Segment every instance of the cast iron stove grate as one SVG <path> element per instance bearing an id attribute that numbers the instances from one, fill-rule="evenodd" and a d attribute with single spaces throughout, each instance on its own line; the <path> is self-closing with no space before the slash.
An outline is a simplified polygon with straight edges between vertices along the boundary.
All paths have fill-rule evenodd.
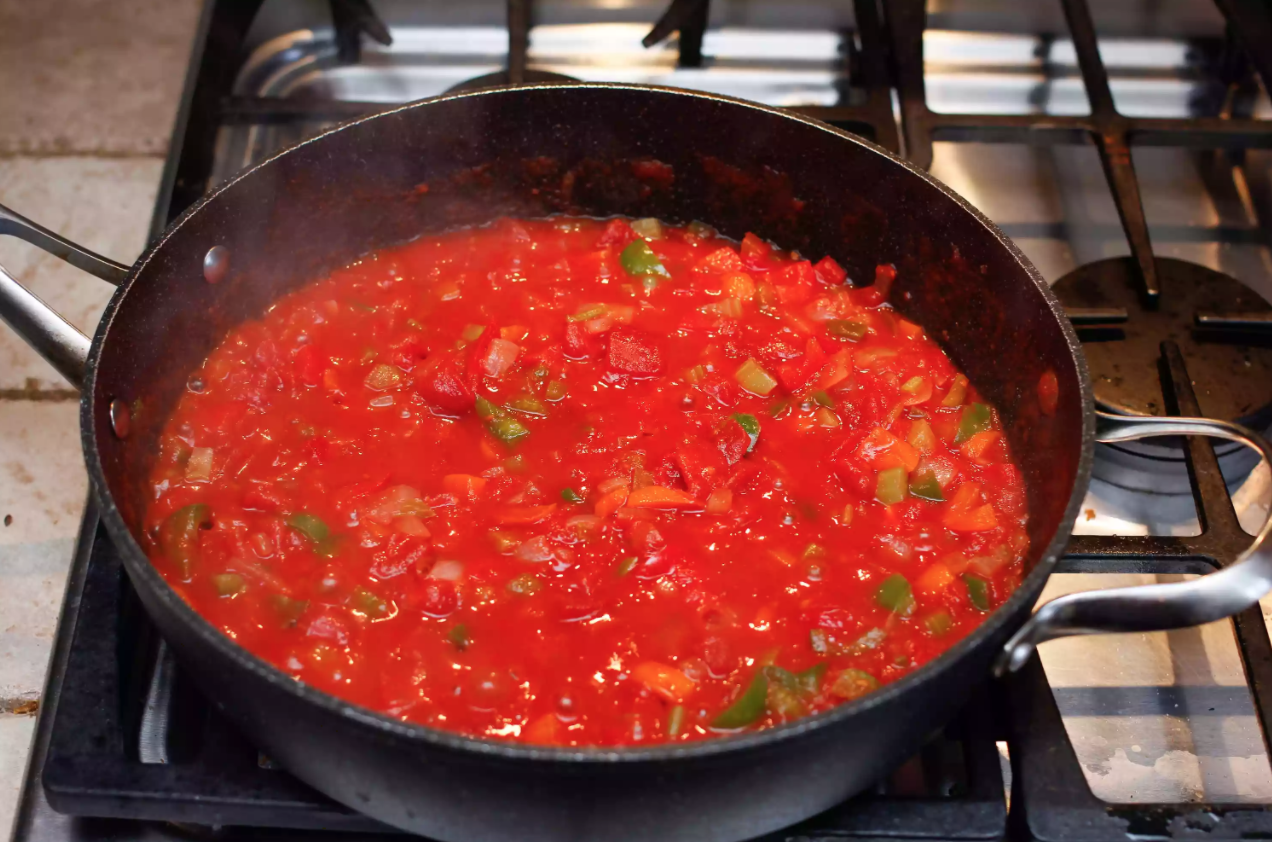
<path id="1" fill-rule="evenodd" d="M 15 833 L 16 840 L 164 837 L 313 838 L 313 828 L 370 837 L 391 831 L 309 789 L 269 763 L 187 685 L 142 612 L 90 502 L 83 520 Z M 1099 801 L 1088 787 L 1040 664 L 1036 660 L 1018 676 L 986 686 L 957 722 L 877 788 L 771 839 L 1024 839 L 1117 842 L 1134 836 L 1168 838 L 1205 834 L 1210 839 L 1272 838 L 1272 808 L 1215 804 L 1117 805 Z M 922 166 L 931 162 L 932 140 L 1096 144 L 1129 242 L 1136 294 L 1150 311 L 1162 295 L 1128 143 L 1235 149 L 1272 147 L 1272 124 L 1226 113 L 1193 119 L 1130 119 L 1114 109 L 1086 0 L 1062 0 L 1093 113 L 1084 117 L 937 114 L 928 109 L 923 89 L 922 40 L 925 17 L 923 0 L 853 0 L 858 29 L 845 57 L 858 104 L 798 109 L 905 153 Z M 209 185 L 217 127 L 230 123 L 324 122 L 356 116 L 380 107 L 362 103 L 307 103 L 231 96 L 247 30 L 260 3 L 210 0 L 204 14 L 152 231 L 157 234 Z M 1201 440 L 1188 442 L 1183 454 L 1202 529 L 1197 537 L 1074 536 L 1060 569 L 1065 572 L 1206 573 L 1246 546 L 1213 449 Z M 1272 80 L 1272 9 L 1256 0 L 1216 0 L 1247 53 L 1229 62 L 1230 86 L 1249 82 L 1248 64 Z M 1266 747 L 1272 704 L 1272 649 L 1258 608 L 1234 618 L 1235 633 Z M 678 30 L 681 65 L 701 65 L 708 0 L 674 0 L 647 40 L 650 44 Z M 1200 413 L 1180 347 L 1164 341 L 1158 361 L 1163 413 Z M 335 0 L 333 16 L 342 58 L 356 62 L 360 32 L 382 40 L 387 33 L 363 0 Z M 525 79 L 530 0 L 509 0 L 510 78 Z M 1267 313 L 1245 312 L 1198 318 L 1212 331 L 1240 328 L 1239 338 L 1266 342 Z M 1071 309 L 1075 325 L 1113 329 L 1130 316 L 1117 308 Z M 996 742 L 1005 741 L 1011 757 L 1009 812 Z M 900 100 L 900 124 L 893 118 L 893 92 Z"/>

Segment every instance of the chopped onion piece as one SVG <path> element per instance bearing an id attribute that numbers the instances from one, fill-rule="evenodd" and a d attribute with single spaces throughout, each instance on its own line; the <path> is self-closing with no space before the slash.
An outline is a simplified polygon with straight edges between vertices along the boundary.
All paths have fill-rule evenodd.
<path id="1" fill-rule="evenodd" d="M 456 560 L 439 560 L 433 566 L 428 574 L 427 578 L 438 580 L 453 581 L 457 581 L 463 576 L 464 570 L 464 566 L 463 562 Z"/>
<path id="2" fill-rule="evenodd" d="M 546 536 L 537 536 L 522 543 L 514 553 L 517 558 L 529 562 L 545 562 L 554 559 L 554 551 Z"/>
<path id="3" fill-rule="evenodd" d="M 489 348 L 481 363 L 484 373 L 492 377 L 500 377 L 513 366 L 521 350 L 519 345 L 499 337 L 491 340 Z"/>
<path id="4" fill-rule="evenodd" d="M 186 466 L 185 477 L 186 481 L 206 481 L 210 479 L 214 452 L 212 448 L 202 447 L 196 447 L 192 451 Z"/>
<path id="5" fill-rule="evenodd" d="M 706 500 L 704 508 L 705 512 L 709 514 L 722 514 L 728 511 L 732 505 L 733 493 L 730 489 L 723 487 L 712 490 Z"/>
<path id="6" fill-rule="evenodd" d="M 747 391 L 760 396 L 766 396 L 775 389 L 778 384 L 776 379 L 763 369 L 755 359 L 750 358 L 739 367 L 735 373 L 735 380 Z"/>

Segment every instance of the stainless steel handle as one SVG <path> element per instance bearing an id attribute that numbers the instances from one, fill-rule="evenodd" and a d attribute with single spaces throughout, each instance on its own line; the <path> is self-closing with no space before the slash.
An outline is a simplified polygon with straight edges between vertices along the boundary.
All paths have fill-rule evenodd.
<path id="1" fill-rule="evenodd" d="M 1191 581 L 1120 588 L 1070 594 L 1045 603 L 1008 641 L 996 665 L 996 672 L 1015 671 L 1028 662 L 1038 644 L 1059 637 L 1082 634 L 1158 631 L 1202 624 L 1230 617 L 1254 605 L 1272 589 L 1272 547 L 1267 543 L 1272 524 L 1272 517 L 1266 519 L 1246 550 L 1231 563 L 1217 571 Z M 1272 465 L 1272 447 L 1263 437 L 1239 425 L 1202 418 L 1178 417 L 1126 417 L 1097 413 L 1096 440 L 1109 443 L 1163 436 L 1204 436 L 1240 442 L 1256 450 Z"/>
<path id="2" fill-rule="evenodd" d="M 43 301 L 27 289 L 0 266 L 0 318 L 7 323 L 69 382 L 78 389 L 82 388 L 90 340 Z M 0 235 L 16 236 L 61 259 L 108 282 L 117 285 L 127 276 L 130 268 L 89 251 L 0 205 Z"/>

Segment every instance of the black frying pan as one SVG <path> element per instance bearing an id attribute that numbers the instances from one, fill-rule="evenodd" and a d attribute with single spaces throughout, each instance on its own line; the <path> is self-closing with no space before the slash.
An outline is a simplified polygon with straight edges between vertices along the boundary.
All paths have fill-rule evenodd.
<path id="1" fill-rule="evenodd" d="M 1094 441 L 1198 433 L 1242 441 L 1268 454 L 1270 448 L 1253 434 L 1219 422 L 1183 419 L 1119 420 L 1094 413 L 1082 352 L 1057 302 L 1038 273 L 1000 231 L 947 187 L 858 137 L 788 113 L 717 96 L 636 86 L 578 85 L 497 89 L 424 101 L 350 124 L 287 151 L 220 188 L 176 221 L 131 269 L 111 264 L 0 208 L 0 233 L 17 234 L 119 285 L 91 344 L 0 269 L 0 314 L 81 390 L 84 455 L 102 514 L 146 609 L 201 688 L 272 757 L 319 790 L 384 822 L 444 839 L 739 839 L 795 823 L 870 785 L 955 713 L 994 666 L 1017 668 L 1043 639 L 1080 632 L 1166 628 L 1213 620 L 1251 606 L 1271 585 L 1266 525 L 1239 563 L 1193 582 L 1068 596 L 1029 614 L 1063 547 L 1087 484 Z M 141 522 L 155 439 L 191 372 L 232 326 L 263 311 L 276 297 L 367 252 L 429 233 L 506 216 L 555 214 L 656 216 L 676 223 L 702 219 L 735 238 L 749 231 L 814 257 L 830 254 L 861 280 L 879 263 L 897 264 L 892 303 L 936 338 L 999 411 L 1027 483 L 1031 549 L 1022 586 L 979 629 L 932 663 L 861 700 L 770 730 L 685 745 L 610 750 L 531 747 L 465 737 L 393 720 L 308 688 L 242 650 L 195 614 L 159 577 L 133 537 Z M 1060 401 L 1053 414 L 1040 409 L 1036 384 L 1048 370 L 1058 377 Z"/>

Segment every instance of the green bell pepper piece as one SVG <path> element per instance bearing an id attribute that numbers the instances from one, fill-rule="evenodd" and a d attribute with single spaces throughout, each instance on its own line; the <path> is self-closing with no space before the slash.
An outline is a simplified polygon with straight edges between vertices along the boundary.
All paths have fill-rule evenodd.
<path id="1" fill-rule="evenodd" d="M 859 669 L 850 668 L 842 671 L 837 677 L 830 691 L 835 695 L 846 700 L 852 700 L 860 697 L 878 688 L 880 683 L 872 674 Z"/>
<path id="2" fill-rule="evenodd" d="M 328 526 L 319 517 L 303 512 L 298 512 L 291 515 L 285 523 L 296 529 L 304 535 L 315 545 L 321 545 L 328 540 L 330 534 Z"/>
<path id="3" fill-rule="evenodd" d="M 976 434 L 990 430 L 992 419 L 991 409 L 985 404 L 981 403 L 973 403 L 964 407 L 961 414 L 958 429 L 954 443 L 961 443 L 966 441 Z"/>
<path id="4" fill-rule="evenodd" d="M 727 708 L 719 714 L 711 723 L 713 728 L 724 730 L 734 730 L 742 728 L 755 722 L 764 713 L 768 693 L 769 681 L 764 671 L 760 669 L 755 675 L 746 690 Z"/>
<path id="5" fill-rule="evenodd" d="M 907 496 L 907 473 L 904 467 L 899 466 L 880 471 L 877 476 L 876 499 L 883 504 L 889 505 L 902 502 Z"/>
<path id="6" fill-rule="evenodd" d="M 656 276 L 669 277 L 669 273 L 645 240 L 641 239 L 631 242 L 621 253 L 619 259 L 623 269 L 633 276 Z"/>
<path id="7" fill-rule="evenodd" d="M 933 502 L 943 502 L 945 498 L 939 483 L 933 471 L 926 470 L 910 479 L 909 488 L 910 495 L 915 497 Z"/>
<path id="8" fill-rule="evenodd" d="M 909 610 L 913 606 L 914 602 L 910 584 L 904 575 L 898 573 L 891 576 L 880 585 L 874 598 L 877 604 L 891 611 L 902 613 Z"/>
<path id="9" fill-rule="evenodd" d="M 683 705 L 676 705 L 671 708 L 668 716 L 667 733 L 668 737 L 676 737 L 683 731 L 685 712 Z"/>
<path id="10" fill-rule="evenodd" d="M 969 600 L 976 609 L 983 612 L 991 611 L 990 590 L 988 581 L 978 576 L 966 572 L 962 577 L 967 587 Z"/>
<path id="11" fill-rule="evenodd" d="M 232 596 L 241 592 L 245 589 L 246 584 L 244 579 L 240 574 L 231 572 L 217 574 L 212 577 L 212 582 L 219 596 L 223 597 Z"/>
<path id="12" fill-rule="evenodd" d="M 828 332 L 835 337 L 857 342 L 864 338 L 868 332 L 867 326 L 859 322 L 847 320 L 831 320 L 826 322 Z"/>
<path id="13" fill-rule="evenodd" d="M 170 514 L 164 521 L 160 531 L 160 543 L 166 558 L 177 565 L 183 580 L 189 580 L 199 559 L 200 551 L 198 534 L 200 529 L 211 526 L 210 508 L 207 504 L 198 503 L 185 506 Z"/>
<path id="14" fill-rule="evenodd" d="M 748 453 L 754 450 L 760 434 L 760 425 L 758 419 L 753 415 L 745 413 L 735 413 L 733 417 L 746 433 L 750 439 L 750 443 L 747 449 Z"/>

